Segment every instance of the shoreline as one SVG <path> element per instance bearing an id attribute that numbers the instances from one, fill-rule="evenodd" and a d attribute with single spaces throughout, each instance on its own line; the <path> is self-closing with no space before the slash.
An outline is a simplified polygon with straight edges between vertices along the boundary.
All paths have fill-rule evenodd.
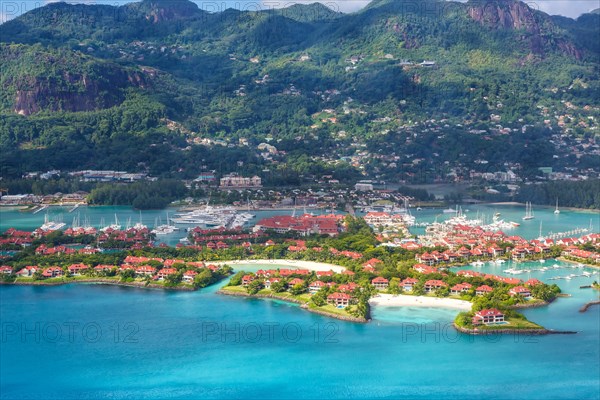
<path id="1" fill-rule="evenodd" d="M 600 265 L 587 264 L 587 263 L 579 261 L 571 260 L 566 258 L 562 256 L 560 256 L 556 258 L 556 259 L 563 262 L 571 264 L 576 264 L 576 265 L 580 264 L 590 268 L 600 269 Z"/>
<path id="2" fill-rule="evenodd" d="M 442 308 L 466 311 L 471 311 L 473 303 L 463 300 L 448 298 L 442 298 L 422 296 L 403 295 L 379 294 L 369 299 L 369 303 L 371 306 L 394 307 L 419 307 Z"/>
<path id="3" fill-rule="evenodd" d="M 454 328 L 458 331 L 465 334 L 477 336 L 480 335 L 507 334 L 514 334 L 519 335 L 526 334 L 532 336 L 537 336 L 555 334 L 576 334 L 579 332 L 573 331 L 561 331 L 551 330 L 543 328 L 518 329 L 510 328 L 504 329 L 500 328 L 494 329 L 486 329 L 480 330 L 476 328 L 470 329 L 458 326 L 456 323 L 453 323 Z"/>
<path id="4" fill-rule="evenodd" d="M 224 295 L 228 296 L 261 299 L 274 299 L 299 305 L 301 309 L 324 316 L 344 321 L 356 323 L 367 323 L 369 320 L 362 318 L 347 316 L 343 316 L 338 314 L 330 313 L 324 310 L 312 309 L 304 302 L 291 298 L 277 295 L 272 293 L 270 294 L 250 294 L 242 292 L 236 292 L 219 289 L 216 293 L 220 295 Z"/>
<path id="5" fill-rule="evenodd" d="M 129 287 L 133 287 L 145 289 L 160 290 L 183 291 L 194 291 L 198 290 L 192 287 L 183 287 L 179 286 L 173 287 L 166 287 L 162 285 L 152 284 L 145 285 L 145 282 L 122 282 L 113 280 L 98 278 L 92 279 L 84 279 L 68 281 L 54 282 L 37 281 L 27 282 L 0 282 L 0 285 L 26 286 L 59 286 L 71 284 L 94 284 L 118 286 Z"/>

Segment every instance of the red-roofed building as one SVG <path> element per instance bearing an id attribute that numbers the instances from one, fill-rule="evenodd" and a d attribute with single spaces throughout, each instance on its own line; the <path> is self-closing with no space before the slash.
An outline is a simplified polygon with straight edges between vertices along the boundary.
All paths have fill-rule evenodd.
<path id="1" fill-rule="evenodd" d="M 384 263 L 380 260 L 376 258 L 373 258 L 362 264 L 363 267 L 370 267 L 375 268 L 379 265 Z"/>
<path id="2" fill-rule="evenodd" d="M 338 286 L 338 290 L 339 292 L 350 293 L 352 292 L 360 286 L 356 284 L 357 283 L 350 282 L 346 284 L 342 284 Z"/>
<path id="3" fill-rule="evenodd" d="M 251 282 L 255 280 L 255 277 L 252 275 L 244 275 L 242 278 L 242 286 L 247 287 Z"/>
<path id="4" fill-rule="evenodd" d="M 482 285 L 476 288 L 476 295 L 478 296 L 482 296 L 489 293 L 493 292 L 493 288 L 487 285 Z"/>
<path id="5" fill-rule="evenodd" d="M 17 272 L 17 275 L 24 277 L 28 277 L 33 276 L 35 272 L 39 270 L 39 267 L 35 266 L 26 266 Z"/>
<path id="6" fill-rule="evenodd" d="M 116 269 L 117 267 L 113 265 L 103 265 L 101 264 L 94 267 L 94 270 L 98 272 L 107 272 L 112 270 L 113 268 Z"/>
<path id="7" fill-rule="evenodd" d="M 183 282 L 190 283 L 191 283 L 195 280 L 194 279 L 198 273 L 197 272 L 192 270 L 189 270 L 184 273 L 182 278 Z"/>
<path id="8" fill-rule="evenodd" d="M 156 276 L 157 276 L 158 280 L 163 280 L 172 275 L 177 274 L 177 269 L 171 268 L 164 268 L 159 271 L 158 272 Z"/>
<path id="9" fill-rule="evenodd" d="M 294 278 L 288 282 L 289 287 L 292 287 L 299 284 L 304 284 L 305 281 L 299 278 Z"/>
<path id="10" fill-rule="evenodd" d="M 326 286 L 327 285 L 323 282 L 318 280 L 311 283 L 310 282 L 309 289 L 309 293 L 312 294 L 316 293 L 317 292 L 322 288 Z"/>
<path id="11" fill-rule="evenodd" d="M 496 324 L 504 322 L 505 318 L 503 313 L 496 309 L 485 309 L 478 311 L 472 319 L 473 325 L 480 325 L 482 324 L 487 325 Z"/>
<path id="12" fill-rule="evenodd" d="M 316 274 L 317 277 L 323 277 L 325 276 L 330 277 L 334 275 L 334 272 L 330 270 L 331 271 L 317 271 Z"/>
<path id="13" fill-rule="evenodd" d="M 415 284 L 418 283 L 418 279 L 412 278 L 406 278 L 398 284 L 404 291 L 412 291 Z"/>
<path id="14" fill-rule="evenodd" d="M 265 289 L 270 289 L 272 284 L 280 282 L 281 280 L 280 278 L 272 277 L 274 278 L 269 278 L 264 281 L 264 285 Z"/>
<path id="15" fill-rule="evenodd" d="M 352 298 L 352 296 L 346 293 L 342 293 L 337 292 L 330 294 L 327 298 L 327 302 L 334 305 L 339 308 L 345 308 L 349 305 Z"/>
<path id="16" fill-rule="evenodd" d="M 522 286 L 517 286 L 515 287 L 514 287 L 509 290 L 509 294 L 512 296 L 519 295 L 524 296 L 522 297 L 527 298 L 531 297 L 531 292 L 529 289 Z"/>
<path id="17" fill-rule="evenodd" d="M 542 282 L 537 279 L 533 278 L 532 278 L 525 282 L 525 284 L 531 287 L 532 286 L 540 285 L 543 284 Z"/>
<path id="18" fill-rule="evenodd" d="M 50 268 L 45 268 L 42 273 L 43 278 L 51 278 L 63 276 L 63 270 L 59 267 L 48 267 Z"/>
<path id="19" fill-rule="evenodd" d="M 466 283 L 462 283 L 454 285 L 451 289 L 451 294 L 455 294 L 456 295 L 467 292 L 468 291 L 472 288 L 472 285 L 468 283 L 464 282 Z"/>
<path id="20" fill-rule="evenodd" d="M 437 290 L 443 287 L 447 287 L 448 285 L 444 282 L 440 280 L 429 280 L 425 282 L 424 289 L 426 293 Z"/>
<path id="21" fill-rule="evenodd" d="M 437 267 L 430 266 L 423 264 L 417 264 L 413 266 L 413 269 L 420 273 L 425 274 L 430 274 L 437 273 L 438 271 Z"/>
<path id="22" fill-rule="evenodd" d="M 143 265 L 136 268 L 135 271 L 136 276 L 151 276 L 155 274 L 156 270 L 157 269 L 149 265 Z"/>
<path id="23" fill-rule="evenodd" d="M 385 290 L 388 288 L 389 284 L 389 280 L 385 278 L 381 277 L 375 277 L 371 282 L 374 287 L 378 290 Z"/>
<path id="24" fill-rule="evenodd" d="M 70 273 L 73 275 L 79 275 L 84 271 L 88 270 L 89 268 L 89 266 L 84 264 L 73 264 L 68 267 L 69 274 Z"/>
<path id="25" fill-rule="evenodd" d="M 0 269 L 0 273 L 3 274 L 8 275 L 12 274 L 13 270 L 13 268 L 9 266 L 1 266 Z"/>

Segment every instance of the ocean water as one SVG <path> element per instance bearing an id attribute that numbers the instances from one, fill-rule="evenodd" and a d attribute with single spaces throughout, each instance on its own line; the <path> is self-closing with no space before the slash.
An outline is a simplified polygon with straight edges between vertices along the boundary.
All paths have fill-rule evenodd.
<path id="1" fill-rule="evenodd" d="M 219 296 L 215 292 L 222 283 L 198 292 L 173 293 L 160 291 L 97 285 L 70 285 L 57 287 L 0 286 L 1 351 L 0 356 L 0 399 L 175 398 L 401 398 L 596 399 L 600 398 L 600 307 L 592 307 L 585 313 L 578 312 L 581 305 L 598 297 L 598 291 L 578 288 L 593 278 L 576 277 L 570 280 L 555 281 L 572 297 L 558 299 L 548 307 L 524 311 L 529 318 L 549 328 L 575 330 L 577 335 L 520 336 L 516 335 L 476 337 L 459 334 L 449 326 L 457 311 L 443 309 L 374 307 L 372 323 L 356 324 L 339 321 L 306 312 L 297 306 L 276 301 Z M 522 268 L 532 269 L 531 276 L 546 281 L 551 277 L 582 272 L 556 261 L 561 268 L 547 272 L 536 271 L 540 263 L 521 264 Z M 479 269 L 492 272 L 501 267 L 485 266 Z M 260 267 L 241 267 L 247 270 Z"/>

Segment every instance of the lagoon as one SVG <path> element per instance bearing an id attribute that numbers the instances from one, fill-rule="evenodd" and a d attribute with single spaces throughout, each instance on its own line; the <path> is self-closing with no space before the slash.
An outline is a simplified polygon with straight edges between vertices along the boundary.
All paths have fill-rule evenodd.
<path id="1" fill-rule="evenodd" d="M 575 335 L 473 337 L 456 333 L 450 326 L 456 311 L 441 309 L 374 307 L 372 323 L 356 324 L 325 318 L 279 301 L 232 298 L 215 294 L 222 283 L 198 292 L 168 292 L 96 285 L 69 285 L 57 287 L 0 287 L 0 319 L 2 323 L 2 351 L 0 355 L 0 398 L 200 398 L 482 398 L 599 398 L 600 307 L 593 307 L 586 313 L 578 313 L 579 306 L 599 296 L 597 291 L 578 288 L 590 278 L 578 277 L 558 284 L 573 297 L 558 299 L 548 307 L 524 311 L 528 318 L 549 328 L 577 330 Z M 530 276 L 548 282 L 544 272 L 533 271 Z M 539 263 L 524 263 L 520 267 L 535 269 Z M 262 266 L 242 265 L 235 268 L 251 270 Z M 494 267 L 487 265 L 481 270 L 492 273 Z"/>

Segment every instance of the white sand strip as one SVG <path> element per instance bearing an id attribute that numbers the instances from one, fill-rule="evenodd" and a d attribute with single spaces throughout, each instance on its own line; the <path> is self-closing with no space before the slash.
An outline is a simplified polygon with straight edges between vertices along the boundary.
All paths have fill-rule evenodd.
<path id="1" fill-rule="evenodd" d="M 208 264 L 227 264 L 232 266 L 237 265 L 251 265 L 272 266 L 272 268 L 283 267 L 312 270 L 310 271 L 329 271 L 331 270 L 337 273 L 343 272 L 346 268 L 344 267 L 326 263 L 298 260 L 274 259 L 265 259 L 263 260 L 236 260 L 232 261 L 206 262 Z"/>
<path id="2" fill-rule="evenodd" d="M 424 307 L 447 308 L 463 310 L 467 311 L 471 310 L 472 305 L 470 302 L 462 300 L 446 298 L 441 298 L 418 296 L 383 294 L 379 294 L 369 300 L 370 305 L 375 306 L 402 307 L 402 306 L 413 307 Z"/>

